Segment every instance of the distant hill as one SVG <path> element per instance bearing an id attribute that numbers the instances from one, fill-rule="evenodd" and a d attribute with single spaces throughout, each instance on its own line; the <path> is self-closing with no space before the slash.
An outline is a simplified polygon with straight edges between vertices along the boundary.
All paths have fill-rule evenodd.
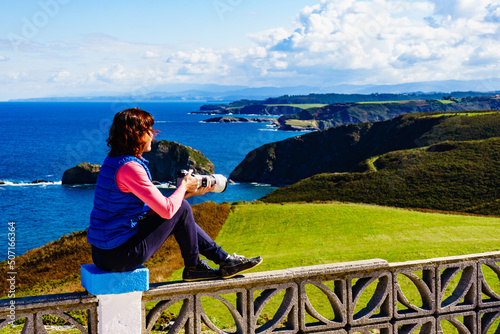
<path id="1" fill-rule="evenodd" d="M 400 207 L 463 212 L 488 215 L 500 215 L 500 138 L 492 138 L 484 140 L 455 142 L 448 141 L 421 148 L 392 152 L 373 157 L 363 162 L 360 169 L 366 172 L 326 174 L 315 175 L 290 186 L 278 189 L 261 199 L 265 202 L 276 203 L 289 202 L 336 201 L 359 202 Z"/>
<path id="2" fill-rule="evenodd" d="M 350 172 L 358 170 L 360 163 L 370 158 L 393 151 L 424 147 L 446 141 L 455 141 L 478 140 L 494 137 L 500 137 L 500 113 L 492 111 L 491 112 L 463 113 L 424 113 L 408 114 L 386 121 L 344 125 L 291 138 L 283 141 L 266 144 L 250 152 L 230 175 L 230 179 L 237 182 L 255 182 L 266 183 L 279 186 L 288 185 L 317 174 L 326 173 Z"/>
<path id="3" fill-rule="evenodd" d="M 100 101 L 104 102 L 115 101 L 123 102 L 128 101 L 140 102 L 145 101 L 234 101 L 242 99 L 263 100 L 273 97 L 314 94 L 336 93 L 340 95 L 346 95 L 355 94 L 360 95 L 381 94 L 413 94 L 420 95 L 434 92 L 433 97 L 422 97 L 418 99 L 438 99 L 444 94 L 450 94 L 450 92 L 469 92 L 465 96 L 475 96 L 476 92 L 483 93 L 497 90 L 500 85 L 500 79 L 493 78 L 488 80 L 481 80 L 459 81 L 454 80 L 442 81 L 419 82 L 389 85 L 360 85 L 338 84 L 333 83 L 327 86 L 319 87 L 312 86 L 264 87 L 252 87 L 237 85 L 197 84 L 181 83 L 152 85 L 140 87 L 127 93 L 119 92 L 108 92 L 96 91 L 85 96 L 59 96 L 19 99 L 11 101 L 71 102 Z M 325 103 L 354 102 L 358 101 L 334 101 Z M 452 93 L 456 97 L 462 97 L 457 94 Z"/>

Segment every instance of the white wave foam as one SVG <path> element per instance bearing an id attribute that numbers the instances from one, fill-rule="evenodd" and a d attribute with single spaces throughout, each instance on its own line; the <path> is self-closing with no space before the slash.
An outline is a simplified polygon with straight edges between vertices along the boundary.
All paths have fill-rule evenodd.
<path id="1" fill-rule="evenodd" d="M 27 182 L 19 182 L 5 181 L 1 181 L 0 186 L 40 186 L 61 185 L 62 183 L 61 181 L 55 182 L 41 182 L 37 183 Z"/>
<path id="2" fill-rule="evenodd" d="M 159 185 L 156 185 L 157 188 L 162 189 L 175 189 L 177 188 L 176 185 L 169 183 L 163 183 Z"/>
<path id="3" fill-rule="evenodd" d="M 255 185 L 253 186 L 264 187 L 269 187 L 272 185 L 270 184 L 260 183 L 256 182 L 252 182 L 249 184 Z"/>
<path id="4" fill-rule="evenodd" d="M 65 187 L 76 188 L 80 188 L 95 187 L 95 184 L 75 184 L 73 185 L 64 185 Z"/>

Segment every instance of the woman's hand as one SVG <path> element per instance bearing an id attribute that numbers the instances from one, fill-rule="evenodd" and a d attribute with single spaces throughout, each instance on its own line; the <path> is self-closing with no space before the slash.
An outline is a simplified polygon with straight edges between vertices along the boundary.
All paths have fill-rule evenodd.
<path id="1" fill-rule="evenodd" d="M 185 175 L 181 184 L 185 184 L 184 185 L 186 189 L 186 192 L 184 197 L 187 198 L 194 196 L 201 195 L 203 195 L 208 192 L 212 191 L 215 187 L 215 184 L 211 187 L 199 187 L 200 184 L 198 179 L 192 176 L 193 171 L 191 168 L 186 175 Z"/>
<path id="2" fill-rule="evenodd" d="M 196 178 L 192 176 L 193 171 L 191 168 L 186 175 L 185 175 L 181 184 L 182 185 L 184 185 L 186 189 L 186 192 L 194 192 L 198 189 L 199 185 L 199 180 Z"/>
<path id="3" fill-rule="evenodd" d="M 211 186 L 213 187 L 202 187 L 198 188 L 194 191 L 186 192 L 185 197 L 186 198 L 193 197 L 191 196 L 203 195 L 211 191 L 215 188 L 216 185 Z"/>

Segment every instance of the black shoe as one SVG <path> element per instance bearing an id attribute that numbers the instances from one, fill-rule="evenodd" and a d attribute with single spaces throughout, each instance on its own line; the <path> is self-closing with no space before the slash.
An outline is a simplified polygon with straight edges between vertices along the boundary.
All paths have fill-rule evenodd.
<path id="1" fill-rule="evenodd" d="M 221 277 L 225 279 L 233 277 L 241 273 L 251 269 L 259 265 L 263 261 L 261 257 L 257 257 L 248 259 L 243 256 L 234 254 L 229 256 L 226 260 L 220 263 L 220 273 Z"/>
<path id="2" fill-rule="evenodd" d="M 183 276 L 183 280 L 188 282 L 195 281 L 210 279 L 220 278 L 219 270 L 211 268 L 205 261 L 201 260 L 196 266 L 188 267 L 184 268 L 182 278 Z"/>

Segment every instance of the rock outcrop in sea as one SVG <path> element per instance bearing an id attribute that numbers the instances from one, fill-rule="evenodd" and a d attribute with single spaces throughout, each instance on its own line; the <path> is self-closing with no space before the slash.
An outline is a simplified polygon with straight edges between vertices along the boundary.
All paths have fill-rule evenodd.
<path id="1" fill-rule="evenodd" d="M 100 165 L 91 164 L 86 162 L 83 162 L 74 167 L 69 169 L 64 172 L 62 179 L 62 184 L 65 185 L 90 184 L 95 184 L 97 179 L 98 174 L 100 169 Z"/>
<path id="2" fill-rule="evenodd" d="M 152 142 L 152 150 L 143 154 L 144 158 L 149 161 L 148 168 L 155 183 L 175 182 L 177 172 L 183 169 L 193 169 L 195 173 L 204 174 L 210 174 L 214 172 L 214 165 L 203 153 L 190 147 L 166 140 Z M 101 166 L 90 164 L 85 162 L 65 171 L 63 175 L 62 184 L 72 185 L 83 184 L 95 184 Z"/>
<path id="3" fill-rule="evenodd" d="M 233 107 L 228 108 L 228 106 L 224 105 L 219 105 L 215 106 L 211 105 L 202 106 L 198 112 L 192 112 L 192 114 L 208 114 L 213 115 L 234 114 L 257 115 L 291 115 L 300 112 L 302 108 L 291 105 L 262 105 L 249 105 Z"/>
<path id="4" fill-rule="evenodd" d="M 275 118 L 258 117 L 254 118 L 236 117 L 224 116 L 220 116 L 218 117 L 214 117 L 203 121 L 203 122 L 210 123 L 247 123 L 251 122 L 258 123 L 273 123 L 275 122 Z"/>

